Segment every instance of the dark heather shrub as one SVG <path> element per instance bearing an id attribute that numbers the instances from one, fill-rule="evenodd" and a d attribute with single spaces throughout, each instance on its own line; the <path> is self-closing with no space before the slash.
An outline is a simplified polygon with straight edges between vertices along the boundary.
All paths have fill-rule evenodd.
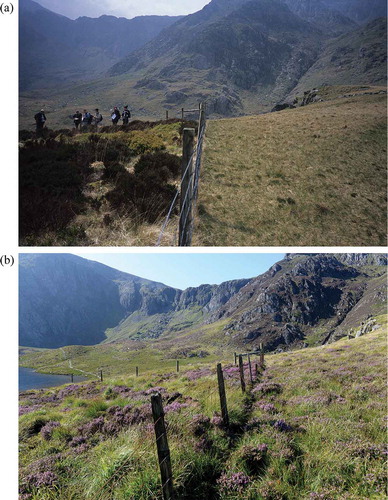
<path id="1" fill-rule="evenodd" d="M 207 431 L 210 427 L 210 418 L 206 416 L 201 414 L 198 414 L 193 416 L 191 424 L 191 427 L 195 436 L 201 436 L 207 432 Z"/>
<path id="2" fill-rule="evenodd" d="M 164 168 L 166 169 L 167 175 L 167 179 L 171 177 L 176 177 L 180 173 L 181 165 L 181 161 L 179 157 L 175 155 L 165 152 L 159 152 L 161 151 L 142 155 L 134 168 L 136 176 L 143 175 L 147 172 L 156 172 Z"/>
<path id="3" fill-rule="evenodd" d="M 265 465 L 267 454 L 268 448 L 266 444 L 260 444 L 256 446 L 252 446 L 248 445 L 243 447 L 240 451 L 241 456 L 241 460 L 245 465 L 249 471 L 250 474 L 255 474 L 261 471 Z"/>
<path id="4" fill-rule="evenodd" d="M 42 418 L 38 418 L 31 422 L 26 428 L 21 430 L 20 434 L 20 438 L 22 439 L 26 439 L 34 435 L 38 434 L 41 430 L 48 422 L 48 420 Z"/>

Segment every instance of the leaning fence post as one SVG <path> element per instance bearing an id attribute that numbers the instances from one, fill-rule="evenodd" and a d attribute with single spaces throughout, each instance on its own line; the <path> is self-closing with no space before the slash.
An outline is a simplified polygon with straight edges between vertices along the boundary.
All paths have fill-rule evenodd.
<path id="1" fill-rule="evenodd" d="M 245 393 L 246 389 L 244 375 L 244 368 L 242 355 L 239 355 L 239 368 L 240 374 L 241 388 L 243 393 Z"/>
<path id="2" fill-rule="evenodd" d="M 229 418 L 228 414 L 226 397 L 224 380 L 223 375 L 222 366 L 220 362 L 218 365 L 217 363 L 217 371 L 218 385 L 220 401 L 222 419 L 225 427 L 229 427 Z"/>
<path id="3" fill-rule="evenodd" d="M 172 477 L 172 472 L 170 454 L 164 419 L 164 414 L 161 395 L 158 393 L 155 395 L 151 396 L 151 401 L 155 432 L 159 464 L 161 476 L 163 495 L 163 500 L 172 500 L 174 497 Z"/>
<path id="4" fill-rule="evenodd" d="M 193 168 L 194 164 L 193 159 L 195 129 L 189 128 L 185 128 L 183 131 L 183 147 L 181 173 L 181 197 L 180 208 L 179 231 L 179 246 L 190 246 L 191 240 L 189 228 L 191 227 L 192 219 L 193 175 L 194 173 Z"/>

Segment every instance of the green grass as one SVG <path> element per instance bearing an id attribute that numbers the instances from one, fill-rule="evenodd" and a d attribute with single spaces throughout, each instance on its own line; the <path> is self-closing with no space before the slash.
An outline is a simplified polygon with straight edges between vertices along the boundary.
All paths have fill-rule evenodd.
<path id="1" fill-rule="evenodd" d="M 381 328 L 357 339 L 341 340 L 329 345 L 267 356 L 265 371 L 245 396 L 241 391 L 237 374 L 226 376 L 226 391 L 232 429 L 227 433 L 213 417 L 220 411 L 215 369 L 216 360 L 183 368 L 179 374 L 164 370 L 149 372 L 140 377 L 128 376 L 107 377 L 103 382 L 86 383 L 24 393 L 21 398 L 22 408 L 31 410 L 20 417 L 20 474 L 23 491 L 35 500 L 80 498 L 105 500 L 144 499 L 162 499 L 153 427 L 149 418 L 124 422 L 123 415 L 146 415 L 150 394 L 145 392 L 151 387 L 162 387 L 165 408 L 172 395 L 178 405 L 166 413 L 175 489 L 179 499 L 307 499 L 385 499 L 386 465 L 385 445 L 386 385 L 386 316 L 377 318 Z M 46 486 L 33 489 L 40 472 L 45 471 Z M 57 422 L 51 431 L 41 429 L 49 422 Z M 228 371 L 229 357 L 223 362 L 224 372 Z M 243 481 L 238 483 L 233 474 L 239 474 Z"/>
<path id="2" fill-rule="evenodd" d="M 386 95 L 373 95 L 331 100 L 301 108 L 252 117 L 209 121 L 208 125 L 198 204 L 198 224 L 194 240 L 194 245 L 211 246 L 239 246 L 326 245 L 373 246 L 386 245 Z"/>

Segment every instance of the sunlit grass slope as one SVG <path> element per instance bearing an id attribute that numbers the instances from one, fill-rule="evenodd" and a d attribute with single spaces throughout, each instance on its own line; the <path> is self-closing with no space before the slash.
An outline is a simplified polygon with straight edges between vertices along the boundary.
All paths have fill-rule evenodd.
<path id="1" fill-rule="evenodd" d="M 291 245 L 386 245 L 386 95 L 360 95 L 354 97 L 335 99 L 303 107 L 270 114 L 233 119 L 208 121 L 205 157 L 199 195 L 199 220 L 195 244 L 212 246 Z"/>
<path id="2" fill-rule="evenodd" d="M 138 378 L 126 376 L 79 384 L 73 384 L 50 390 L 30 391 L 20 395 L 20 476 L 21 498 L 34 500 L 69 499 L 99 500 L 162 499 L 149 397 L 158 390 L 163 397 L 172 462 L 174 487 L 178 499 L 227 499 L 242 500 L 271 499 L 309 500 L 322 499 L 385 499 L 386 465 L 386 318 L 379 317 L 380 328 L 360 338 L 340 341 L 326 346 L 267 356 L 265 369 L 243 395 L 239 384 L 238 369 L 225 360 L 223 364 L 231 426 L 228 432 L 223 426 L 219 414 L 219 402 L 214 362 L 176 372 L 152 371 Z"/>

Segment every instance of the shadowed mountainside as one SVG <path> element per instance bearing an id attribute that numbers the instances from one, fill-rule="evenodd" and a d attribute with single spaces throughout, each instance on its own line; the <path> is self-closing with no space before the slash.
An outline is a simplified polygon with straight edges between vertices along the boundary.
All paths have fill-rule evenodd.
<path id="1" fill-rule="evenodd" d="M 31 0 L 21 0 L 19 21 L 20 35 L 20 46 L 19 50 L 20 66 L 20 87 L 22 91 L 34 88 L 62 86 L 73 81 L 90 80 L 102 75 L 110 66 L 129 53 L 139 48 L 157 35 L 160 31 L 174 23 L 180 16 L 175 17 L 163 16 L 141 16 L 133 19 L 119 18 L 112 16 L 102 16 L 98 18 L 81 17 L 73 20 L 50 11 Z"/>

